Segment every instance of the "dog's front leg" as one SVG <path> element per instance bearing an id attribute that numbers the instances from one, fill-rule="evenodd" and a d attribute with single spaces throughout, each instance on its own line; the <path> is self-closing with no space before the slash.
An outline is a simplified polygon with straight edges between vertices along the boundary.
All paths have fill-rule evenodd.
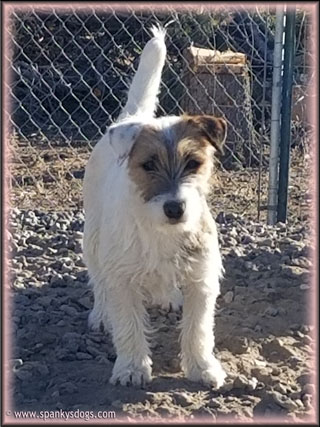
<path id="1" fill-rule="evenodd" d="M 118 288 L 108 289 L 107 300 L 107 305 L 108 317 L 111 324 L 114 345 L 117 353 L 117 357 L 110 382 L 115 385 L 118 381 L 121 385 L 130 385 L 141 386 L 151 381 L 151 368 L 152 362 L 150 356 L 150 351 L 145 334 L 147 327 L 146 311 L 143 302 L 142 296 L 136 290 L 122 286 Z"/>
<path id="2" fill-rule="evenodd" d="M 213 331 L 214 325 L 214 312 L 217 293 L 212 290 L 203 282 L 196 282 L 187 283 L 184 289 L 184 297 L 182 327 L 181 340 L 181 355 L 182 367 L 187 377 L 193 381 L 200 381 L 218 388 L 222 386 L 226 375 L 220 363 L 213 354 L 214 342 L 214 335 Z"/>

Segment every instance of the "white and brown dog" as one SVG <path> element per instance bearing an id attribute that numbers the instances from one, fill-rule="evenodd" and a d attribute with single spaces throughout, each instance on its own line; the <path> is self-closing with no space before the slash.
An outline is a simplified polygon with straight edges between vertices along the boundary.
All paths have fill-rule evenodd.
<path id="1" fill-rule="evenodd" d="M 84 256 L 93 288 L 95 303 L 89 318 L 90 327 L 98 327 L 101 322 L 106 326 L 110 325 L 117 356 L 110 383 L 141 385 L 151 380 L 151 354 L 146 335 L 150 332 L 144 303 L 176 304 L 182 292 L 183 298 L 183 316 L 181 324 L 181 356 L 182 368 L 189 379 L 220 387 L 224 383 L 225 373 L 214 354 L 214 312 L 216 299 L 219 293 L 219 283 L 223 270 L 218 243 L 217 230 L 206 201 L 214 166 L 213 154 L 222 149 L 226 134 L 226 124 L 223 119 L 210 116 L 175 116 L 155 118 L 154 114 L 157 106 L 157 97 L 166 56 L 165 31 L 159 28 L 152 28 L 153 37 L 144 48 L 138 69 L 130 88 L 127 102 L 117 122 L 109 127 L 106 134 L 95 147 L 87 165 L 84 182 L 84 205 L 86 217 L 84 236 Z"/>

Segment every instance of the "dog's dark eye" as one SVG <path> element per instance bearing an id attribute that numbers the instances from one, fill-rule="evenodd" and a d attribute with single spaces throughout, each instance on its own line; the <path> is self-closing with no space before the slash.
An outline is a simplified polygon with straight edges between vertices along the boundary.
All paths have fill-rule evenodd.
<path id="1" fill-rule="evenodd" d="M 189 171 L 196 170 L 200 167 L 201 163 L 198 161 L 194 159 L 192 159 L 188 161 L 185 167 L 185 170 Z"/>
<path id="2" fill-rule="evenodd" d="M 153 171 L 156 169 L 156 164 L 154 160 L 150 160 L 142 164 L 142 168 L 146 171 L 148 172 Z"/>

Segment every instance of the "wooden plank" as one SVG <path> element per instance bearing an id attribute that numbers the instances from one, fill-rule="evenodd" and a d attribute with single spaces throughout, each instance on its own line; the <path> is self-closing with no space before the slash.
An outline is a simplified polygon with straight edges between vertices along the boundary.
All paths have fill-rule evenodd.
<path id="1" fill-rule="evenodd" d="M 246 55 L 242 53 L 229 51 L 221 52 L 217 50 L 204 49 L 191 46 L 185 50 L 185 55 L 187 60 L 194 66 L 198 66 L 206 64 L 247 64 Z"/>
<path id="2" fill-rule="evenodd" d="M 248 69 L 246 65 L 240 64 L 203 64 L 196 66 L 192 67 L 192 71 L 196 73 L 197 73 L 206 74 L 204 73 L 213 74 L 233 74 L 242 75 L 247 73 Z"/>

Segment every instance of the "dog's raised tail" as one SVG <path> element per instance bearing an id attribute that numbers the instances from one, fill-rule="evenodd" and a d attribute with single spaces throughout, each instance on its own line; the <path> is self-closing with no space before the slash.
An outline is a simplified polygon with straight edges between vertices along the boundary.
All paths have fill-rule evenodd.
<path id="1" fill-rule="evenodd" d="M 158 95 L 161 79 L 162 70 L 165 62 L 166 53 L 165 36 L 165 29 L 159 26 L 153 26 L 151 30 L 154 37 L 146 44 L 141 55 L 139 65 L 130 87 L 127 102 L 120 116 L 120 119 L 130 116 L 143 115 L 144 118 L 153 117 L 157 106 L 158 99 Z"/>

